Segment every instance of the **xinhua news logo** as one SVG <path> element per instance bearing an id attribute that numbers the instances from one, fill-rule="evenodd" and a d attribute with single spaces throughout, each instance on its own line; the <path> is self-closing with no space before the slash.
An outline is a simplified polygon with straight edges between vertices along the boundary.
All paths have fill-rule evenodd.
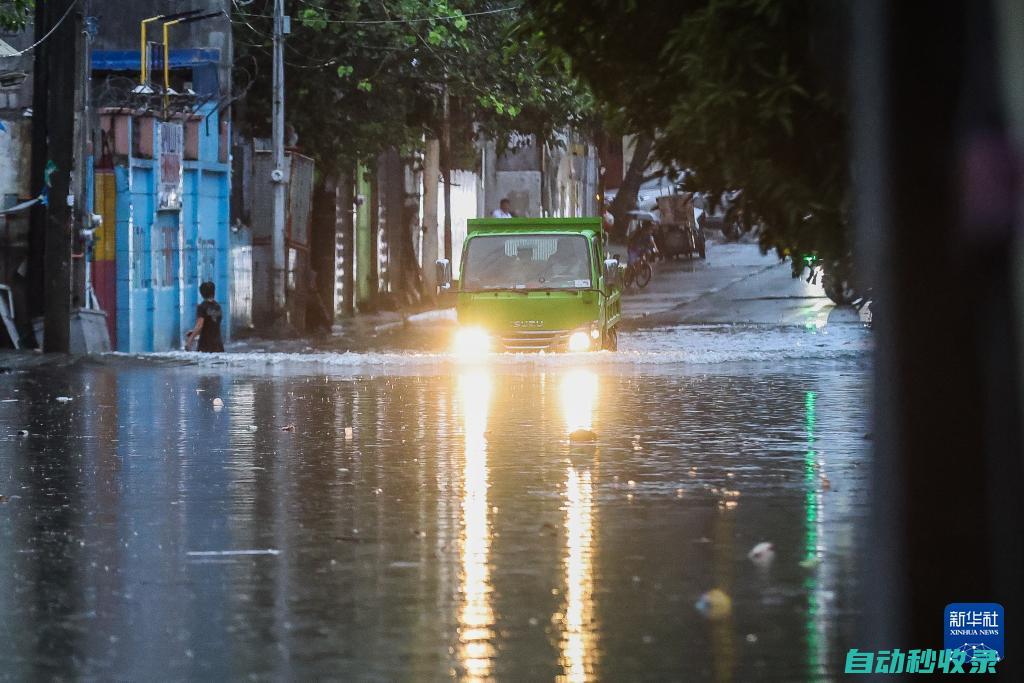
<path id="1" fill-rule="evenodd" d="M 944 609 L 944 648 L 950 650 L 964 651 L 968 662 L 981 658 L 987 659 L 993 657 L 1000 662 L 1004 657 L 1004 611 L 1002 605 L 995 603 L 951 603 Z"/>

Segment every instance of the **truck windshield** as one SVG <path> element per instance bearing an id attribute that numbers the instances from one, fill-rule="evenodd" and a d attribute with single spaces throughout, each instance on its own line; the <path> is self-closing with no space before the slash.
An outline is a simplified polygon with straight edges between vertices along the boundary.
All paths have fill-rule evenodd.
<path id="1" fill-rule="evenodd" d="M 589 289 L 592 285 L 589 253 L 587 239 L 580 235 L 484 235 L 470 238 L 462 267 L 464 291 L 474 291 L 504 289 Z"/>

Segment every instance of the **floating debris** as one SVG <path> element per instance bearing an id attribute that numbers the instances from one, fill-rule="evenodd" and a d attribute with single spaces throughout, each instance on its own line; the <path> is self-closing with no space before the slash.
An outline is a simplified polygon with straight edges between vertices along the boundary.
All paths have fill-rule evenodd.
<path id="1" fill-rule="evenodd" d="M 730 596 L 720 589 L 715 588 L 703 593 L 695 604 L 696 609 L 710 619 L 720 619 L 729 616 L 732 610 L 732 602 Z"/>
<path id="2" fill-rule="evenodd" d="M 352 440 L 354 435 L 353 432 L 353 428 L 349 426 L 344 428 L 344 435 L 346 440 Z"/>
<path id="3" fill-rule="evenodd" d="M 71 397 L 65 396 L 58 396 L 54 399 L 58 402 L 64 403 L 69 402 L 73 400 Z"/>
<path id="4" fill-rule="evenodd" d="M 760 567 L 767 567 L 775 560 L 775 552 L 774 545 L 770 542 L 762 542 L 755 545 L 749 552 L 747 556 L 754 564 Z"/>
<path id="5" fill-rule="evenodd" d="M 221 550 L 199 551 L 191 551 L 187 552 L 187 556 L 192 557 L 212 557 L 235 556 L 276 556 L 280 554 L 279 549 L 240 549 L 236 550 Z"/>
<path id="6" fill-rule="evenodd" d="M 17 436 L 22 437 L 26 437 L 30 434 L 28 430 L 22 429 L 17 432 Z"/>
<path id="7" fill-rule="evenodd" d="M 817 567 L 821 564 L 821 560 L 817 556 L 806 558 L 800 562 L 799 561 L 799 566 L 805 569 L 813 569 Z"/>
<path id="8" fill-rule="evenodd" d="M 578 429 L 569 434 L 569 438 L 570 442 L 579 443 L 591 443 L 596 442 L 597 436 L 595 432 L 587 429 Z"/>
<path id="9" fill-rule="evenodd" d="M 295 430 L 295 426 L 294 424 L 290 424 L 281 428 L 281 431 L 290 432 L 294 432 Z"/>
<path id="10" fill-rule="evenodd" d="M 222 408 L 224 405 L 224 401 L 219 397 L 217 397 L 212 400 L 212 404 L 215 409 L 218 408 Z"/>
<path id="11" fill-rule="evenodd" d="M 252 432 L 256 432 L 258 429 L 257 425 L 253 424 L 248 426 L 248 431 Z"/>

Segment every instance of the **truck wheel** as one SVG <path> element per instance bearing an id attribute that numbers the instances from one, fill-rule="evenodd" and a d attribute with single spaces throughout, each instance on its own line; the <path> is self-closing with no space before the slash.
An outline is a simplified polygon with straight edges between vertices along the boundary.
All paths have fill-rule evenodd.
<path id="1" fill-rule="evenodd" d="M 604 340 L 603 349 L 610 351 L 617 351 L 617 328 L 613 327 L 606 331 Z"/>

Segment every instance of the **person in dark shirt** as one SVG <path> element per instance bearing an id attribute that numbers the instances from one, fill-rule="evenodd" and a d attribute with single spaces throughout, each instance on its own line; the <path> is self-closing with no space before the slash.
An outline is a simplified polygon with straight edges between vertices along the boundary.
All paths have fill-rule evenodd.
<path id="1" fill-rule="evenodd" d="M 197 351 L 202 352 L 224 352 L 221 332 L 222 309 L 214 299 L 215 293 L 215 286 L 213 282 L 205 282 L 200 285 L 200 291 L 203 301 L 197 306 L 195 326 L 186 333 L 186 348 L 191 345 L 192 340 L 198 335 Z"/>

